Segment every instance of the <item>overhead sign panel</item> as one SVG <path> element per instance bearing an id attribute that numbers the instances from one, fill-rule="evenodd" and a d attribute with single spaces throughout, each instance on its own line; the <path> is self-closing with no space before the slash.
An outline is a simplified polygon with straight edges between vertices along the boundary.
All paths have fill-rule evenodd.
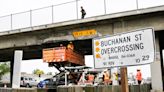
<path id="1" fill-rule="evenodd" d="M 91 30 L 87 30 L 77 31 L 73 32 L 73 36 L 76 37 L 88 36 L 95 35 L 97 34 L 96 30 L 92 29 Z"/>
<path id="2" fill-rule="evenodd" d="M 99 34 L 98 33 L 95 29 L 88 29 L 90 30 L 86 30 L 76 31 L 72 32 L 72 36 L 73 35 L 75 39 L 87 39 L 95 37 Z"/>
<path id="3" fill-rule="evenodd" d="M 94 64 L 95 68 L 102 68 L 109 67 L 122 66 L 137 65 L 150 63 L 154 61 L 155 55 L 155 45 L 154 30 L 151 28 L 146 28 L 148 29 L 143 29 L 131 32 L 120 34 L 115 35 L 110 37 L 105 37 L 97 38 L 93 39 L 93 48 L 94 60 Z"/>

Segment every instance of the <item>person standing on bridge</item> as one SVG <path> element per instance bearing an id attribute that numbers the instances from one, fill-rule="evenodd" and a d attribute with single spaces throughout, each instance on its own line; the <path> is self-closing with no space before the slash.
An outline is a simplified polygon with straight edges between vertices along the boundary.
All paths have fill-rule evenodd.
<path id="1" fill-rule="evenodd" d="M 82 6 L 81 7 L 81 15 L 82 13 L 81 17 L 83 20 L 86 14 L 86 12 Z"/>

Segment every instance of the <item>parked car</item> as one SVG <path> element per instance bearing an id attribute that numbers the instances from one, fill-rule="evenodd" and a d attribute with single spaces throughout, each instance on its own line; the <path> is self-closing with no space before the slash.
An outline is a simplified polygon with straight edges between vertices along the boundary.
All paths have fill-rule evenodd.
<path id="1" fill-rule="evenodd" d="M 23 76 L 25 77 L 21 77 L 20 86 L 23 87 L 29 87 L 27 88 L 35 86 L 36 87 L 38 83 L 36 79 L 29 77 Z"/>
<path id="2" fill-rule="evenodd" d="M 50 78 L 49 82 L 48 82 L 45 84 L 47 88 L 56 88 L 56 87 L 61 85 L 65 85 L 65 73 L 64 72 L 60 72 L 60 73 L 56 75 L 51 78 Z M 76 76 L 78 75 L 70 74 L 72 75 L 68 75 L 67 84 L 68 85 L 77 84 L 78 79 L 77 78 Z M 77 74 L 76 72 L 75 74 Z"/>
<path id="3" fill-rule="evenodd" d="M 46 85 L 53 79 L 49 78 L 47 79 L 45 79 L 39 82 L 37 85 L 38 88 L 46 88 Z"/>

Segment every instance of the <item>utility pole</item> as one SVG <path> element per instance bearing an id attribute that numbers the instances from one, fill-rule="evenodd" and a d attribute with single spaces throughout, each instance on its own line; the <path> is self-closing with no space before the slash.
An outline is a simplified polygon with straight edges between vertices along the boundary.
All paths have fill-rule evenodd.
<path id="1" fill-rule="evenodd" d="M 122 92 L 129 92 L 128 82 L 127 71 L 127 67 L 122 67 L 121 70 L 121 88 Z"/>

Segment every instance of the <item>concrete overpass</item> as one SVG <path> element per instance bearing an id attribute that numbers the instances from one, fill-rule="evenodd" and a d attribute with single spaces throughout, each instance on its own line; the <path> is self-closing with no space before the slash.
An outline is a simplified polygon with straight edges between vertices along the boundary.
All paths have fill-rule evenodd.
<path id="1" fill-rule="evenodd" d="M 160 6 L 156 7 L 153 7 L 149 8 L 123 12 L 113 14 L 98 16 L 93 17 L 89 18 L 76 20 L 68 21 L 57 23 L 32 27 L 9 31 L 0 33 L 0 43 L 1 41 L 0 50 L 0 57 L 1 55 L 0 61 L 13 61 L 14 50 L 23 50 L 23 59 L 38 59 L 42 58 L 42 49 L 52 47 L 59 46 L 61 43 L 65 45 L 70 41 L 74 41 L 74 45 L 76 46 L 76 50 L 81 52 L 84 54 L 92 54 L 92 38 L 100 36 L 111 35 L 118 33 L 130 31 L 142 28 L 151 27 L 153 27 L 155 31 L 156 39 L 157 50 L 160 54 L 161 60 L 161 67 L 164 67 L 163 66 L 162 53 L 162 49 L 164 49 L 163 41 L 164 19 L 164 6 Z M 81 38 L 77 38 L 73 36 L 73 32 L 77 32 L 85 30 L 93 30 L 91 29 L 96 30 L 96 34 L 90 36 L 86 36 Z M 164 71 L 163 68 L 162 69 L 162 73 Z"/>
<path id="2" fill-rule="evenodd" d="M 164 28 L 164 21 L 163 23 L 164 15 L 163 17 L 164 11 L 164 6 L 160 6 L 158 7 L 154 7 L 138 10 L 129 11 L 112 14 L 109 15 L 97 16 L 89 18 L 69 21 L 45 25 L 36 26 L 32 27 L 15 30 L 8 31 L 0 33 L 0 43 L 1 41 L 0 50 L 0 57 L 1 55 L 0 61 L 4 61 L 9 60 L 11 59 L 13 55 L 13 51 L 17 49 L 21 49 L 25 52 L 23 58 L 26 59 L 36 59 L 41 58 L 41 50 L 48 47 L 59 46 L 59 42 L 58 45 L 56 42 L 68 41 L 79 40 L 72 35 L 72 32 L 84 30 L 88 30 L 93 29 L 97 31 L 97 33 L 94 37 L 99 36 L 107 35 L 111 35 L 117 33 L 129 31 L 142 28 L 148 27 L 152 27 L 157 31 L 162 31 Z M 88 37 L 81 38 L 80 40 L 90 39 L 94 38 L 91 36 L 86 36 Z M 78 45 L 80 41 L 75 42 L 79 48 L 84 43 L 80 42 L 82 44 Z M 87 54 L 91 54 L 93 52 L 89 51 L 85 53 Z M 88 48 L 84 49 L 90 50 L 92 50 Z M 57 44 L 52 44 L 55 43 Z M 45 45 L 48 44 L 50 45 Z"/>

